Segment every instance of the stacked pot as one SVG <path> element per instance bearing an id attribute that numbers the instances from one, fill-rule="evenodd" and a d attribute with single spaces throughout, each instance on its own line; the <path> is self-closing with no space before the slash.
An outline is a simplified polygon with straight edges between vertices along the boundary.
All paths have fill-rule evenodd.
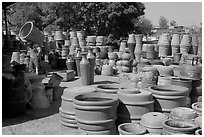
<path id="1" fill-rule="evenodd" d="M 76 48 L 80 47 L 79 44 L 79 42 L 76 31 L 70 31 L 70 38 L 71 46 L 69 48 L 70 52 L 69 50 L 69 55 L 74 55 L 75 53 Z"/>
<path id="2" fill-rule="evenodd" d="M 97 36 L 87 36 L 86 41 L 88 46 L 95 46 L 96 44 L 96 40 Z"/>
<path id="3" fill-rule="evenodd" d="M 150 60 L 155 59 L 156 59 L 158 55 L 157 54 L 155 50 L 155 46 L 154 45 L 156 44 L 143 44 L 143 58 L 150 59 Z"/>
<path id="4" fill-rule="evenodd" d="M 180 53 L 180 35 L 178 34 L 173 34 L 171 42 L 172 55 L 174 56 L 176 54 Z M 178 60 L 178 62 L 179 62 L 179 61 Z"/>
<path id="5" fill-rule="evenodd" d="M 155 101 L 154 107 L 155 111 L 159 112 L 163 112 L 164 113 L 169 114 L 172 109 L 176 107 L 186 107 L 186 102 L 189 89 L 185 87 L 178 86 L 172 85 L 157 85 L 149 88 L 149 89 L 154 97 Z"/>
<path id="6" fill-rule="evenodd" d="M 80 48 L 84 48 L 86 46 L 85 35 L 85 31 L 81 31 L 83 30 L 79 31 L 76 31 L 76 33 L 79 43 Z"/>
<path id="7" fill-rule="evenodd" d="M 180 52 L 183 54 L 188 54 L 190 50 L 191 46 L 191 39 L 190 35 L 187 34 L 183 35 L 183 36 L 180 43 Z"/>
<path id="8" fill-rule="evenodd" d="M 62 59 L 66 59 L 69 54 L 70 40 L 65 40 L 65 43 L 62 47 L 62 55 L 61 53 Z"/>
<path id="9" fill-rule="evenodd" d="M 170 44 L 169 35 L 167 34 L 164 34 L 160 35 L 158 43 L 159 49 L 159 57 L 164 57 L 170 55 L 171 55 L 171 49 L 169 48 L 171 48 Z"/>
<path id="10" fill-rule="evenodd" d="M 117 131 L 115 124 L 115 121 L 117 117 L 116 115 L 116 111 L 118 106 L 118 100 L 117 96 L 112 95 L 104 93 L 99 93 L 95 92 L 97 93 L 90 93 L 76 96 L 73 100 L 74 104 L 75 112 L 76 117 L 75 118 L 80 131 L 84 132 L 89 135 L 114 135 L 118 134 Z"/>
<path id="11" fill-rule="evenodd" d="M 117 93 L 119 100 L 119 104 L 117 112 L 118 118 L 118 123 L 124 123 L 139 122 L 143 114 L 154 111 L 154 102 L 153 98 L 152 93 L 147 90 L 143 89 L 133 88 L 129 88 L 125 89 L 120 89 Z"/>
<path id="12" fill-rule="evenodd" d="M 122 67 L 121 68 L 122 72 L 123 72 L 127 73 L 131 71 L 131 55 L 132 55 L 129 49 L 127 48 L 124 49 L 126 50 L 122 53 L 121 57 L 122 61 Z"/>
<path id="13" fill-rule="evenodd" d="M 104 46 L 105 45 L 104 36 L 97 36 L 96 39 L 96 46 Z"/>
<path id="14" fill-rule="evenodd" d="M 95 89 L 93 87 L 83 86 L 82 87 L 68 88 L 64 89 L 63 95 L 60 97 L 62 98 L 61 107 L 59 108 L 60 122 L 63 128 L 68 129 L 66 130 L 71 129 L 78 129 L 77 123 L 75 119 L 76 118 L 75 113 L 74 107 L 73 104 L 73 98 L 78 95 L 82 94 L 95 92 Z"/>

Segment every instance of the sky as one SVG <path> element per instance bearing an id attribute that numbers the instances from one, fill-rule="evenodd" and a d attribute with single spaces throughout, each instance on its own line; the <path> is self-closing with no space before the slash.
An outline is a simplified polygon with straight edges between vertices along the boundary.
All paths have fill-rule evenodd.
<path id="1" fill-rule="evenodd" d="M 144 3 L 146 8 L 145 11 L 145 17 L 151 21 L 153 25 L 159 25 L 159 20 L 160 16 L 164 16 L 169 22 L 173 20 L 179 25 L 190 26 L 195 25 L 200 26 L 200 24 L 202 21 L 202 2 L 142 2 Z"/>

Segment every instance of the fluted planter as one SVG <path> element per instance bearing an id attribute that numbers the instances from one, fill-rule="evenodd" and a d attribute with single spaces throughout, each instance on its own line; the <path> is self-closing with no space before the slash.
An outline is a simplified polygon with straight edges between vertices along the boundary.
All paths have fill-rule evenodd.
<path id="1" fill-rule="evenodd" d="M 198 128 L 198 126 L 193 123 L 194 122 L 179 120 L 166 120 L 165 122 L 164 120 L 163 127 L 163 135 L 167 135 L 182 134 L 191 134 L 193 135 Z"/>
<path id="2" fill-rule="evenodd" d="M 188 88 L 179 86 L 171 85 L 156 85 L 158 86 L 153 86 L 148 89 L 151 91 L 155 101 L 154 108 L 156 111 L 161 112 L 169 113 L 173 108 L 178 107 L 185 107 L 187 105 L 186 102 L 188 92 Z"/>
<path id="3" fill-rule="evenodd" d="M 163 126 L 164 125 L 162 125 L 164 121 L 168 119 L 168 116 L 159 112 L 151 112 L 144 114 L 141 119 L 140 124 L 144 126 L 147 130 L 149 133 L 156 134 L 160 134 L 160 135 L 162 134 Z"/>
<path id="4" fill-rule="evenodd" d="M 118 100 L 117 96 L 112 95 L 104 93 L 88 93 L 90 94 L 79 95 L 77 96 L 73 99 L 75 111 L 76 116 L 77 124 L 79 128 L 88 132 L 98 132 L 100 133 L 102 131 L 110 130 L 115 127 L 116 113 L 117 108 L 118 104 Z"/>
<path id="5" fill-rule="evenodd" d="M 135 88 L 129 89 L 129 88 L 127 89 L 123 89 L 119 90 L 117 94 L 119 99 L 120 100 L 119 105 L 117 112 L 118 118 L 119 123 L 136 122 L 139 122 L 140 118 L 141 120 L 142 115 L 148 112 L 152 112 L 154 110 L 153 107 L 154 102 L 152 96 L 152 95 L 148 90 Z"/>

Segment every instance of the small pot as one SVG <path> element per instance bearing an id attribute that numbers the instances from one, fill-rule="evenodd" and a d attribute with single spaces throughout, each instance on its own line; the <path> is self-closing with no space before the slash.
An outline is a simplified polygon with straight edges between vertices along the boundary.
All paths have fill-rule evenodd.
<path id="1" fill-rule="evenodd" d="M 146 129 L 141 125 L 137 123 L 124 123 L 118 126 L 118 130 L 120 135 L 142 135 L 146 133 Z"/>
<path id="2" fill-rule="evenodd" d="M 197 103 L 193 103 L 191 107 L 193 108 L 191 109 L 193 109 L 197 112 L 198 116 L 202 116 L 202 102 L 195 102 Z"/>
<path id="3" fill-rule="evenodd" d="M 199 126 L 201 129 L 202 127 L 202 116 L 198 116 L 200 117 L 195 118 L 194 123 L 195 121 L 195 124 Z"/>

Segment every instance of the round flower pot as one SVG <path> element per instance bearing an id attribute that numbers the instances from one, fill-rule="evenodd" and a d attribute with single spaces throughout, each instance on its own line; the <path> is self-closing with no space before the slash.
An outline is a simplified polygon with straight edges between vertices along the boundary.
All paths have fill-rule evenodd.
<path id="1" fill-rule="evenodd" d="M 130 67 L 131 66 L 131 62 L 127 60 L 122 60 L 122 66 L 125 66 Z"/>
<path id="2" fill-rule="evenodd" d="M 137 123 L 124 123 L 118 126 L 118 130 L 120 135 L 142 135 L 146 133 L 146 129 L 141 125 Z"/>
<path id="3" fill-rule="evenodd" d="M 126 60 L 130 60 L 131 56 L 131 54 L 127 52 L 124 52 L 123 54 L 122 52 L 121 59 Z"/>
<path id="4" fill-rule="evenodd" d="M 158 71 L 160 76 L 173 76 L 173 68 L 169 66 L 166 66 L 158 65 L 158 67 L 156 67 Z"/>
<path id="5" fill-rule="evenodd" d="M 137 122 L 141 119 L 142 115 L 148 112 L 150 112 L 154 110 L 154 103 L 151 92 L 148 92 L 150 91 L 143 89 L 133 88 L 129 89 L 129 88 L 127 89 L 123 89 L 119 90 L 117 94 L 120 101 L 119 102 L 119 106 L 117 111 L 118 119 L 121 122 Z"/>
<path id="6" fill-rule="evenodd" d="M 121 72 L 129 73 L 130 72 L 130 68 L 126 66 L 122 66 L 121 70 L 123 71 Z"/>
<path id="7" fill-rule="evenodd" d="M 162 113 L 156 112 L 150 112 L 145 114 L 144 114 L 141 119 L 140 124 L 144 126 L 147 130 L 149 133 L 162 134 L 163 125 L 162 125 L 164 121 L 168 119 L 168 116 Z"/>
<path id="8" fill-rule="evenodd" d="M 185 107 L 177 107 L 173 109 L 172 109 L 169 115 L 169 116 L 171 119 L 180 120 L 194 120 L 197 116 L 197 114 L 195 110 Z"/>
<path id="9" fill-rule="evenodd" d="M 193 123 L 194 122 L 179 120 L 167 120 L 163 122 L 163 134 L 166 135 L 180 134 L 194 134 L 198 127 L 198 126 Z"/>
<path id="10" fill-rule="evenodd" d="M 172 83 L 172 77 L 170 76 L 158 76 L 158 83 L 156 84 L 161 85 L 171 85 Z"/>

